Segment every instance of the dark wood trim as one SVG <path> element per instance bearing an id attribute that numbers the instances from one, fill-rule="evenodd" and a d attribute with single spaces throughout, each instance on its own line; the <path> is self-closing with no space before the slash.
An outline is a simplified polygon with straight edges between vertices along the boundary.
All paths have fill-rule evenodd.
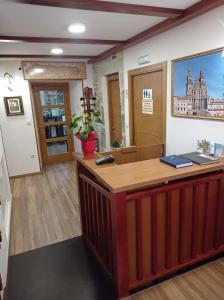
<path id="1" fill-rule="evenodd" d="M 134 4 L 126 3 L 122 3 L 102 1 L 93 0 L 95 1 L 69 0 L 14 0 L 10 0 L 11 2 L 18 3 L 37 5 L 68 8 L 75 9 L 109 12 L 127 14 L 142 15 L 173 18 L 183 14 L 184 10 L 180 9 L 161 7 Z"/>
<path id="2" fill-rule="evenodd" d="M 172 222 L 174 218 L 173 219 L 172 201 L 173 203 L 172 193 L 171 191 L 166 194 L 166 216 L 167 216 L 166 221 L 166 237 L 165 241 L 167 250 L 166 253 L 166 259 L 165 257 L 166 263 L 166 267 L 167 269 L 171 268 L 172 264 L 172 238 L 173 230 L 172 232 L 173 227 L 173 223 Z M 181 211 L 180 212 L 181 214 Z"/>
<path id="3" fill-rule="evenodd" d="M 118 53 L 124 50 L 124 45 L 117 45 L 101 53 L 97 56 L 96 57 L 89 60 L 88 62 L 89 64 L 93 64 L 103 60 L 104 59 L 105 59 L 116 54 L 117 53 Z"/>
<path id="4" fill-rule="evenodd" d="M 134 139 L 134 119 L 133 112 L 134 114 L 133 99 L 133 85 L 132 78 L 135 76 L 147 73 L 151 73 L 157 71 L 162 71 L 163 73 L 163 102 L 162 106 L 163 108 L 162 115 L 163 121 L 162 125 L 163 139 L 164 144 L 166 140 L 166 103 L 167 83 L 167 62 L 163 62 L 161 63 L 160 63 L 144 67 L 131 70 L 128 71 L 128 93 L 129 113 L 129 125 L 130 145 L 133 145 Z"/>
<path id="5" fill-rule="evenodd" d="M 84 227 L 83 235 L 85 240 L 90 241 L 90 245 L 87 245 L 100 263 L 113 282 L 119 299 L 126 297 L 132 289 L 138 289 L 151 284 L 156 280 L 199 263 L 207 259 L 223 253 L 224 249 L 223 219 L 224 207 L 223 189 L 224 185 L 224 172 L 209 172 L 203 175 L 196 174 L 190 178 L 181 177 L 176 181 L 173 177 L 171 182 L 167 184 L 161 183 L 155 187 L 149 187 L 145 182 L 145 186 L 131 192 L 130 185 L 126 187 L 125 191 L 108 193 L 105 188 L 103 177 L 95 178 L 95 168 L 94 157 L 91 161 L 78 158 L 77 163 L 77 175 L 80 192 L 79 197 L 82 223 Z M 106 245 L 111 245 L 112 240 L 111 254 L 113 258 L 113 268 L 108 263 L 108 257 L 109 253 L 107 248 L 98 248 L 98 238 L 89 231 L 95 226 L 91 223 L 97 219 L 97 211 L 103 215 L 103 220 L 110 219 L 112 231 L 109 235 L 100 234 Z M 111 204 L 110 214 L 100 208 L 101 204 L 102 192 L 105 196 L 104 202 Z M 204 200 L 206 191 L 210 191 L 209 210 L 209 215 L 203 213 L 208 207 Z M 204 252 L 204 226 L 207 222 L 208 226 L 206 231 L 209 244 Z M 92 205 L 86 205 L 87 200 L 95 193 L 98 198 Z M 107 223 L 101 222 L 98 228 L 100 233 L 104 232 Z M 180 230 L 172 230 L 181 226 Z M 148 213 L 142 216 L 144 211 Z M 87 231 L 85 226 L 90 227 Z"/>
<path id="6" fill-rule="evenodd" d="M 125 195 L 124 191 L 120 193 L 112 194 L 111 205 L 111 210 L 112 232 L 112 245 L 114 260 L 114 272 L 115 286 L 119 299 L 125 297 L 129 296 L 128 278 L 129 278 L 128 255 L 128 250 L 127 227 L 127 212 Z"/>
<path id="7" fill-rule="evenodd" d="M 0 58 L 42 58 L 40 59 L 45 58 L 64 59 L 93 59 L 97 56 L 85 55 L 39 55 L 21 54 L 0 54 Z"/>
<path id="8" fill-rule="evenodd" d="M 152 244 L 151 254 L 152 270 L 152 274 L 154 275 L 158 273 L 157 266 L 158 254 L 157 256 L 158 248 L 158 237 L 157 239 L 158 233 L 158 227 L 157 204 L 157 199 L 156 195 L 154 195 L 152 196 L 151 205 L 151 234 L 153 243 Z"/>
<path id="9" fill-rule="evenodd" d="M 8 40 L 25 42 L 36 43 L 47 43 L 74 44 L 96 44 L 109 45 L 113 45 L 124 44 L 124 41 L 118 40 L 109 40 L 99 39 L 95 39 L 67 38 L 47 37 L 42 37 L 14 36 L 0 35 L 0 40 Z"/>
<path id="10" fill-rule="evenodd" d="M 184 10 L 174 10 L 169 18 L 132 37 L 125 41 L 92 40 L 88 39 L 63 39 L 65 43 L 78 43 L 89 44 L 93 43 L 98 44 L 114 44 L 117 45 L 103 52 L 97 56 L 69 55 L 60 55 L 56 58 L 68 58 L 77 59 L 84 58 L 89 59 L 89 63 L 96 63 L 117 53 L 129 48 L 150 38 L 173 28 L 184 23 L 213 9 L 223 5 L 223 0 L 202 0 Z M 164 16 L 168 17 L 167 12 L 171 12 L 169 8 L 154 7 L 121 3 L 101 1 L 94 1 L 56 0 L 11 0 L 9 2 L 58 7 L 60 7 L 104 11 L 110 12 L 130 13 L 148 15 L 150 10 L 150 15 L 159 16 Z M 36 58 L 51 58 L 57 56 L 47 55 L 0 55 L 0 58 L 19 58 L 23 57 Z M 44 39 L 48 39 L 48 43 L 52 39 L 52 43 L 57 40 L 57 43 L 62 38 L 46 38 L 36 37 L 36 42 L 44 42 Z M 32 37 L 23 37 L 28 40 Z M 165 11 L 167 15 L 164 15 Z M 128 12 L 128 7 L 130 11 Z"/>
<path id="11" fill-rule="evenodd" d="M 174 18 L 170 18 L 154 26 L 153 26 L 146 30 L 130 38 L 122 45 L 118 45 L 107 50 L 103 52 L 95 58 L 90 60 L 89 59 L 89 63 L 94 63 L 98 62 L 119 52 L 129 48 L 135 45 L 151 38 L 159 34 L 169 30 L 188 21 L 224 4 L 223 3 L 223 0 L 216 0 L 210 1 L 206 0 L 202 0 L 186 9 L 184 14 L 178 17 Z"/>
<path id="12" fill-rule="evenodd" d="M 142 280 L 143 278 L 143 257 L 142 253 L 143 249 L 143 220 L 142 222 L 143 208 L 142 199 L 139 199 L 139 201 L 135 201 L 136 222 L 136 229 L 135 227 L 136 235 L 136 254 L 137 256 L 136 260 L 137 268 L 137 276 L 138 280 Z"/>

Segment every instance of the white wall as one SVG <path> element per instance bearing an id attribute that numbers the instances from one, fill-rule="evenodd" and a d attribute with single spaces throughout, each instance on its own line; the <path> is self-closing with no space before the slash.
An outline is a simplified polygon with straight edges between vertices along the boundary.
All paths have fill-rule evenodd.
<path id="1" fill-rule="evenodd" d="M 28 82 L 23 79 L 23 75 L 21 68 L 21 61 L 0 61 L 0 121 L 5 149 L 7 163 L 10 176 L 39 172 L 40 170 L 36 140 L 34 126 Z M 22 96 L 24 108 L 24 115 L 7 117 L 5 110 L 3 96 Z M 9 91 L 3 78 L 5 71 L 13 75 L 13 82 L 12 84 L 13 92 Z"/>
<path id="2" fill-rule="evenodd" d="M 80 98 L 83 96 L 82 83 L 82 81 L 71 81 L 73 82 L 69 82 L 70 101 L 71 103 L 71 111 L 72 115 L 75 114 L 79 115 L 80 114 L 82 113 Z M 74 138 L 74 144 L 75 152 L 81 153 L 82 152 L 81 147 L 81 142 L 75 136 Z M 87 86 L 86 84 L 85 86 Z"/>
<path id="3" fill-rule="evenodd" d="M 2 132 L 5 148 L 7 162 L 10 176 L 16 176 L 26 174 L 39 172 L 40 170 L 37 142 L 35 134 L 34 121 L 32 112 L 30 91 L 28 81 L 23 79 L 23 71 L 18 69 L 21 68 L 21 61 L 13 60 L 0 60 L 0 123 L 2 127 Z M 6 115 L 3 98 L 6 96 L 22 96 L 25 114 L 21 116 L 7 117 Z M 80 91 L 76 84 L 78 81 L 70 82 L 71 101 L 79 101 L 81 96 Z M 4 73 L 8 72 L 13 75 L 13 82 L 12 84 L 13 92 L 9 91 L 4 80 Z M 92 66 L 87 64 L 87 78 L 84 82 L 84 87 L 87 86 L 92 87 Z"/>
<path id="4" fill-rule="evenodd" d="M 87 87 L 87 86 L 92 88 L 93 86 L 93 74 L 92 65 L 87 63 L 86 65 L 87 79 L 83 80 L 83 84 L 84 88 Z"/>
<path id="5" fill-rule="evenodd" d="M 137 62 L 137 58 L 148 53 L 151 57 L 151 64 L 168 61 L 167 108 L 167 137 L 166 141 L 168 154 L 176 154 L 196 150 L 197 139 L 202 138 L 222 143 L 224 143 L 224 122 L 218 121 L 212 121 L 178 118 L 171 117 L 171 60 L 209 50 L 215 49 L 224 46 L 224 5 L 191 21 L 164 33 L 124 51 L 125 96 L 126 124 L 126 130 L 127 144 L 129 140 L 128 127 L 128 99 L 127 95 L 128 83 L 128 76 L 127 71 L 138 67 Z"/>
<path id="6" fill-rule="evenodd" d="M 107 89 L 108 87 L 107 80 L 107 76 L 113 74 L 118 73 L 119 75 L 120 96 L 121 112 L 122 137 L 122 141 L 120 141 L 123 146 L 125 145 L 125 125 L 124 127 L 125 122 L 124 95 L 124 77 L 123 73 L 124 69 L 123 58 L 123 53 L 118 53 L 116 56 L 110 57 L 102 61 L 98 62 L 93 65 L 93 79 L 94 91 L 96 96 L 97 102 L 97 109 L 101 112 L 104 124 L 100 125 L 97 129 L 99 137 L 99 143 L 100 151 L 109 151 L 111 147 L 110 132 L 109 116 L 108 103 L 108 93 Z"/>

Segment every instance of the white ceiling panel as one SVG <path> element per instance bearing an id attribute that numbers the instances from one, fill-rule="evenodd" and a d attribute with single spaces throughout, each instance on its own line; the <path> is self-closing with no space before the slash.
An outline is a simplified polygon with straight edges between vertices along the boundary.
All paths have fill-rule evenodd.
<path id="1" fill-rule="evenodd" d="M 4 0 L 0 0 L 0 35 L 37 37 L 74 38 L 94 39 L 117 40 L 125 40 L 165 20 L 167 18 L 149 16 L 93 11 L 63 8 L 14 3 Z M 64 51 L 63 55 L 89 55 L 96 56 L 114 46 L 112 45 L 64 44 L 44 43 L 0 43 L 0 54 L 43 55 L 51 55 L 50 49 L 60 46 Z M 155 6 L 184 9 L 198 2 L 198 0 L 120 0 L 112 0 L 116 2 Z M 86 32 L 79 34 L 73 34 L 67 31 L 67 27 L 74 23 L 83 23 L 86 27 Z M 109 2 L 111 0 L 103 0 Z"/>
<path id="2" fill-rule="evenodd" d="M 125 40 L 142 31 L 164 20 L 166 18 L 123 14 L 91 11 L 61 8 L 10 3 L 0 0 L 0 34 L 5 35 L 37 36 L 50 37 L 77 37 L 84 38 L 107 39 Z M 86 33 L 75 35 L 68 32 L 67 27 L 73 23 L 82 23 L 86 25 Z"/>
<path id="3" fill-rule="evenodd" d="M 196 0 L 156 0 L 112 0 L 114 1 L 109 0 L 105 0 L 103 1 L 112 2 L 124 3 L 135 4 L 144 5 L 153 6 L 170 8 L 185 9 L 190 6 L 200 1 Z"/>
<path id="4" fill-rule="evenodd" d="M 51 55 L 51 54 L 50 50 L 53 48 L 58 47 L 63 49 L 64 51 L 62 55 L 97 55 L 111 47 L 110 45 L 98 45 L 68 44 L 52 44 L 38 43 L 40 44 L 34 43 L 21 43 L 23 42 L 15 43 L 1 43 L 0 41 L 0 54 L 21 54 L 42 55 Z M 57 57 L 57 55 L 54 56 Z"/>

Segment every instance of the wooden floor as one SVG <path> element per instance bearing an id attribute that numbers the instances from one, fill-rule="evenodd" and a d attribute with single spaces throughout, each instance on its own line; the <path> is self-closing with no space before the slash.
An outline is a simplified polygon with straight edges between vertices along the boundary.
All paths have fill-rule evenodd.
<path id="1" fill-rule="evenodd" d="M 10 250 L 11 255 L 37 248 L 80 235 L 80 227 L 79 212 L 75 174 L 74 167 L 74 163 L 69 162 L 67 163 L 47 166 L 41 175 L 37 175 L 14 179 L 11 181 L 13 194 L 13 201 Z M 223 258 L 191 271 L 173 278 L 151 288 L 138 293 L 127 298 L 129 300 L 224 300 L 224 258 Z"/>
<path id="2" fill-rule="evenodd" d="M 11 229 L 10 255 L 21 253 L 29 250 L 34 249 L 71 238 L 80 235 L 80 223 L 77 190 L 75 175 L 75 167 L 74 162 L 69 162 L 65 163 L 46 166 L 42 174 L 12 179 L 11 182 L 13 198 Z"/>
<path id="3" fill-rule="evenodd" d="M 138 293 L 132 296 L 127 298 L 127 300 L 224 300 L 224 258 L 220 259 L 188 272 L 163 282 L 162 283 L 151 288 Z"/>

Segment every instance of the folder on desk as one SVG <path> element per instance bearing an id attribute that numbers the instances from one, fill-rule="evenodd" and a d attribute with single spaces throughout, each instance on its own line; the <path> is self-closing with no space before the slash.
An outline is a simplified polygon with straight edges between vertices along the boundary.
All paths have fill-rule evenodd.
<path id="1" fill-rule="evenodd" d="M 180 155 L 181 157 L 186 158 L 192 161 L 197 164 L 202 165 L 204 165 L 218 162 L 219 160 L 220 162 L 220 158 L 212 156 L 209 156 L 202 153 L 196 152 L 191 152 L 193 153 L 189 153 Z"/>
<path id="2" fill-rule="evenodd" d="M 192 166 L 192 161 L 186 158 L 181 157 L 176 155 L 170 155 L 172 156 L 161 157 L 160 160 L 161 162 L 171 166 L 175 168 L 180 168 L 190 166 Z"/>

